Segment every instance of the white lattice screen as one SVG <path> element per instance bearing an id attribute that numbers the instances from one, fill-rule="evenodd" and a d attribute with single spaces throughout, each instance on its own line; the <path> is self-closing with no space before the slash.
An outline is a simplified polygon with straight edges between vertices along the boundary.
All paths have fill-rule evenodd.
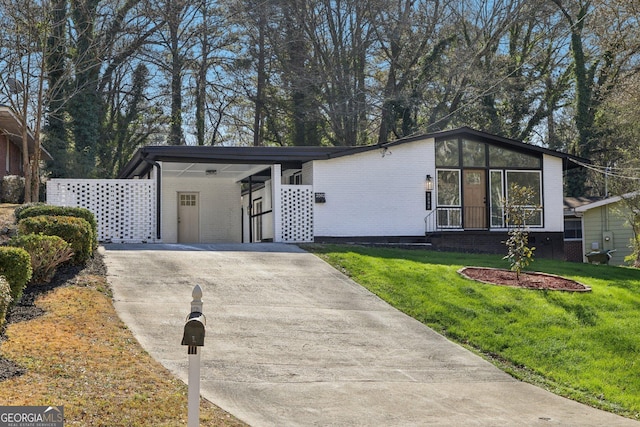
<path id="1" fill-rule="evenodd" d="M 282 220 L 281 225 L 282 241 L 291 243 L 296 242 L 313 242 L 313 193 L 312 186 L 292 185 L 283 185 L 281 188 L 281 216 Z"/>
<path id="2" fill-rule="evenodd" d="M 81 207 L 89 209 L 95 215 L 98 226 L 98 240 L 103 241 L 109 241 L 117 243 L 138 242 L 156 242 L 156 191 L 155 180 L 94 180 L 52 179 L 47 184 L 47 201 L 50 205 Z"/>

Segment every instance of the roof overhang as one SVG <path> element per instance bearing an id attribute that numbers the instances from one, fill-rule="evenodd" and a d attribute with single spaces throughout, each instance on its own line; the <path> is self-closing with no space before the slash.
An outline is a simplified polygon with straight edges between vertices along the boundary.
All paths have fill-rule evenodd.
<path id="1" fill-rule="evenodd" d="M 495 145 L 525 153 L 531 153 L 544 154 L 563 159 L 563 170 L 575 169 L 591 163 L 590 160 L 558 151 L 512 139 L 503 137 L 474 129 L 469 127 L 460 127 L 460 128 L 413 136 L 408 138 L 405 138 L 385 144 L 387 147 L 413 141 L 429 138 L 433 138 L 437 141 L 455 138 L 467 138 L 472 140 L 486 142 Z"/>
<path id="2" fill-rule="evenodd" d="M 23 124 L 13 109 L 7 106 L 0 105 L 0 132 L 6 135 L 12 143 L 18 146 L 22 151 L 22 138 Z M 33 152 L 35 149 L 35 140 L 32 131 L 27 128 L 27 135 L 29 150 Z M 47 150 L 41 147 L 41 159 L 48 161 L 53 160 L 53 158 Z"/>
<path id="3" fill-rule="evenodd" d="M 237 176 L 257 173 L 274 164 L 280 164 L 283 169 L 300 169 L 303 163 L 313 160 L 328 159 L 332 157 L 337 153 L 351 149 L 347 147 L 232 147 L 210 146 L 151 146 L 140 148 L 119 174 L 119 178 L 130 178 L 144 176 L 152 169 L 154 163 L 159 162 L 163 163 L 163 174 L 186 176 L 193 176 L 194 174 L 225 175 L 233 174 Z"/>
<path id="4" fill-rule="evenodd" d="M 619 196 L 615 196 L 593 202 L 593 203 L 586 204 L 575 208 L 576 213 L 583 213 L 589 210 L 603 206 L 611 204 L 616 203 L 624 199 L 628 199 L 639 196 L 640 192 L 632 192 Z"/>
<path id="5" fill-rule="evenodd" d="M 580 164 L 588 164 L 589 160 L 580 158 L 564 153 L 483 132 L 467 127 L 410 137 L 383 144 L 351 147 L 304 147 L 296 146 L 274 147 L 255 147 L 251 146 L 239 147 L 215 146 L 150 146 L 140 148 L 119 174 L 119 178 L 130 178 L 146 176 L 157 161 L 163 163 L 163 174 L 169 173 L 181 176 L 192 176 L 206 174 L 217 175 L 226 172 L 230 175 L 233 171 L 237 176 L 250 174 L 253 169 L 263 170 L 274 164 L 280 164 L 283 170 L 290 169 L 300 169 L 304 163 L 315 160 L 325 160 L 373 150 L 378 150 L 426 139 L 469 138 L 507 147 L 523 152 L 544 154 L 563 159 L 563 170 L 580 167 Z"/>

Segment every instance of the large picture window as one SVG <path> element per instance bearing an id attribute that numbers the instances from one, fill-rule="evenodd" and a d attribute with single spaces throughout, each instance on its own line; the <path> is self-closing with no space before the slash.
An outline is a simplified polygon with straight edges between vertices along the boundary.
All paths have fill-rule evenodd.
<path id="1" fill-rule="evenodd" d="M 521 187 L 525 187 L 531 189 L 533 193 L 533 198 L 528 206 L 522 206 L 523 209 L 531 211 L 526 225 L 533 226 L 542 226 L 542 202 L 541 179 L 541 175 L 540 171 L 506 171 L 507 183 L 506 181 L 507 200 L 510 196 L 509 191 L 510 187 L 515 184 Z"/>
<path id="2" fill-rule="evenodd" d="M 491 142 L 466 139 L 442 139 L 435 142 L 436 184 L 436 198 L 437 224 L 439 228 L 502 229 L 508 227 L 505 216 L 504 201 L 509 199 L 509 189 L 512 184 L 533 189 L 533 200 L 522 209 L 531 211 L 526 225 L 537 227 L 543 227 L 542 164 L 542 155 L 526 149 Z"/>

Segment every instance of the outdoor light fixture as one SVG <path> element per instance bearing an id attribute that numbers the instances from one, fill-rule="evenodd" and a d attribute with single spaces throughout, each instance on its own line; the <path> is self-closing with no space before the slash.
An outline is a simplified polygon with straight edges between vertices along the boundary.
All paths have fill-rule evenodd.
<path id="1" fill-rule="evenodd" d="M 425 188 L 426 191 L 431 191 L 433 188 L 433 183 L 431 175 L 426 175 Z"/>

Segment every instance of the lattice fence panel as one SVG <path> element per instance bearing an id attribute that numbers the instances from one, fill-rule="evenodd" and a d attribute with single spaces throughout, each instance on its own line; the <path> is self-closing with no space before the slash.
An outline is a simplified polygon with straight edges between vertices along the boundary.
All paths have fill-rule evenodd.
<path id="1" fill-rule="evenodd" d="M 313 195 L 312 186 L 290 185 L 283 185 L 281 188 L 281 214 L 282 220 L 281 225 L 282 241 L 292 243 L 313 242 Z"/>
<path id="2" fill-rule="evenodd" d="M 98 227 L 98 239 L 103 242 L 108 241 L 116 243 L 139 242 L 156 242 L 156 223 L 157 217 L 155 180 L 92 180 L 52 179 L 47 184 L 47 201 L 50 205 L 81 207 L 88 209 L 95 214 Z"/>

